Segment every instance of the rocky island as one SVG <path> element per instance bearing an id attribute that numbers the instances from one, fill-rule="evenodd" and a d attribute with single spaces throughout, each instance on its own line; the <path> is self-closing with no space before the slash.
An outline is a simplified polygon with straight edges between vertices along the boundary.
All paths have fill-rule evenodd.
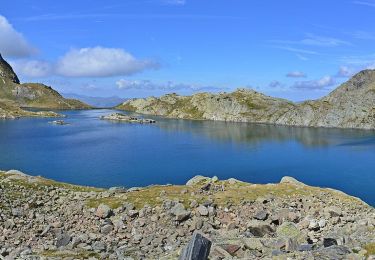
<path id="1" fill-rule="evenodd" d="M 142 99 L 131 99 L 116 107 L 123 110 L 152 115 L 158 115 L 175 118 L 243 122 L 262 123 L 295 126 L 322 127 L 375 129 L 375 70 L 363 70 L 328 95 L 318 100 L 296 103 L 283 99 L 270 97 L 250 89 L 239 89 L 231 93 L 221 93 L 217 94 L 207 93 L 200 93 L 189 96 L 182 96 L 175 94 L 169 94 L 159 98 L 153 97 Z"/>
<path id="2" fill-rule="evenodd" d="M 148 119 L 140 118 L 119 113 L 114 113 L 109 115 L 103 116 L 101 116 L 100 119 L 105 120 L 115 121 L 122 122 L 134 123 L 147 124 L 151 124 L 156 123 L 156 121 L 152 119 Z"/>
<path id="3" fill-rule="evenodd" d="M 49 112 L 45 111 L 37 112 L 28 111 L 21 108 L 35 108 L 59 110 L 66 109 L 88 109 L 92 107 L 80 101 L 73 99 L 66 99 L 63 97 L 56 91 L 50 87 L 39 83 L 25 83 L 21 84 L 19 78 L 8 63 L 0 56 L 0 118 L 5 119 L 13 119 L 21 117 L 59 117 L 58 113 Z"/>
<path id="4" fill-rule="evenodd" d="M 0 172 L 0 259 L 178 259 L 194 233 L 198 232 L 209 239 L 212 243 L 208 259 L 374 259 L 375 249 L 375 209 L 358 199 L 335 190 L 308 186 L 290 177 L 284 177 L 280 183 L 263 185 L 246 183 L 233 179 L 225 180 L 196 176 L 184 185 L 153 186 L 127 189 L 121 187 L 105 189 L 77 186 L 56 182 L 40 177 L 33 177 L 18 171 Z"/>

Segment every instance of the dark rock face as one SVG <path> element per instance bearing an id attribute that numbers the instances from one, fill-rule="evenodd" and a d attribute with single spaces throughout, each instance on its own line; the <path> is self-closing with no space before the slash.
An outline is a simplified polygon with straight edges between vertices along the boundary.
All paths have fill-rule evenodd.
<path id="1" fill-rule="evenodd" d="M 179 260 L 204 260 L 208 259 L 212 242 L 208 239 L 198 232 L 195 232 L 191 240 L 187 246 L 183 251 L 180 257 L 179 256 Z"/>
<path id="2" fill-rule="evenodd" d="M 16 74 L 13 70 L 11 66 L 2 58 L 1 53 L 0 56 L 0 78 L 1 78 L 5 80 L 9 80 L 14 83 L 19 84 L 20 82 Z"/>
<path id="3" fill-rule="evenodd" d="M 328 247 L 338 245 L 337 241 L 335 240 L 337 239 L 329 238 L 324 238 L 323 243 L 324 247 Z"/>

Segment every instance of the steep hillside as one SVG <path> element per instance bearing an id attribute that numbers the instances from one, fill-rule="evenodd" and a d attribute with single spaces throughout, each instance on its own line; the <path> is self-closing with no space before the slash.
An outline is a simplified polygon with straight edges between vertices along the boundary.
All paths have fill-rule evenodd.
<path id="1" fill-rule="evenodd" d="M 58 109 L 88 109 L 90 106 L 80 101 L 72 99 L 66 99 L 50 87 L 37 83 L 29 83 L 21 84 L 17 76 L 11 67 L 0 55 L 0 99 L 13 101 L 21 107 L 39 108 Z"/>
<path id="2" fill-rule="evenodd" d="M 158 98 L 152 97 L 144 99 L 133 99 L 125 102 L 116 108 L 146 114 L 158 115 L 175 118 L 198 119 L 227 121 L 244 122 L 265 123 L 296 126 L 329 127 L 370 129 L 375 129 L 375 70 L 366 70 L 359 73 L 347 82 L 343 84 L 327 96 L 315 101 L 308 101 L 298 104 L 286 100 L 269 97 L 255 91 L 246 89 L 240 89 L 230 93 L 221 93 L 217 94 L 201 93 L 190 96 L 181 96 L 174 94 L 169 94 Z"/>

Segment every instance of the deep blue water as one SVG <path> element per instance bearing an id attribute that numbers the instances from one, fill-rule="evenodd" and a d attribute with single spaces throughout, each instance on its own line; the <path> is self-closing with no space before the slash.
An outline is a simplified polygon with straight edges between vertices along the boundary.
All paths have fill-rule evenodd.
<path id="1" fill-rule="evenodd" d="M 190 178 L 198 174 L 209 176 L 217 175 L 221 179 L 233 177 L 242 180 L 255 183 L 278 182 L 283 175 L 292 176 L 310 185 L 336 188 L 360 198 L 375 206 L 375 131 L 299 128 L 237 123 L 179 120 L 156 118 L 159 123 L 152 125 L 145 125 L 109 122 L 97 119 L 100 116 L 114 111 L 108 110 L 92 110 L 90 111 L 72 111 L 62 112 L 68 116 L 65 120 L 71 125 L 60 126 L 47 123 L 52 119 L 23 119 L 11 121 L 0 121 L 0 170 L 18 169 L 27 173 L 70 183 L 102 187 L 121 186 L 142 186 L 152 184 L 183 184 Z"/>

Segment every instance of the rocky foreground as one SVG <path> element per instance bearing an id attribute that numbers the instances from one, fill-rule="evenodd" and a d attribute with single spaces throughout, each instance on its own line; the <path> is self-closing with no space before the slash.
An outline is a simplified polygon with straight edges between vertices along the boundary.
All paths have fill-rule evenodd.
<path id="1" fill-rule="evenodd" d="M 142 99 L 130 99 L 116 108 L 139 113 L 164 116 L 174 118 L 195 119 L 273 124 L 295 126 L 322 127 L 375 129 L 375 70 L 365 70 L 357 74 L 351 79 L 326 96 L 318 100 L 296 103 L 283 99 L 271 97 L 250 89 L 239 89 L 231 93 L 200 93 L 189 96 L 182 96 L 175 94 L 169 94 L 159 98 L 153 97 Z"/>
<path id="2" fill-rule="evenodd" d="M 241 182 L 234 179 L 222 181 L 215 178 L 195 177 L 183 186 L 153 186 L 142 188 L 113 188 L 106 190 L 59 183 L 39 177 L 32 177 L 17 171 L 0 172 L 0 259 L 177 259 L 194 232 L 198 231 L 212 241 L 210 259 L 374 259 L 375 249 L 375 212 L 374 208 L 355 198 L 334 190 L 307 186 L 289 177 L 284 177 L 279 184 L 259 185 Z"/>

